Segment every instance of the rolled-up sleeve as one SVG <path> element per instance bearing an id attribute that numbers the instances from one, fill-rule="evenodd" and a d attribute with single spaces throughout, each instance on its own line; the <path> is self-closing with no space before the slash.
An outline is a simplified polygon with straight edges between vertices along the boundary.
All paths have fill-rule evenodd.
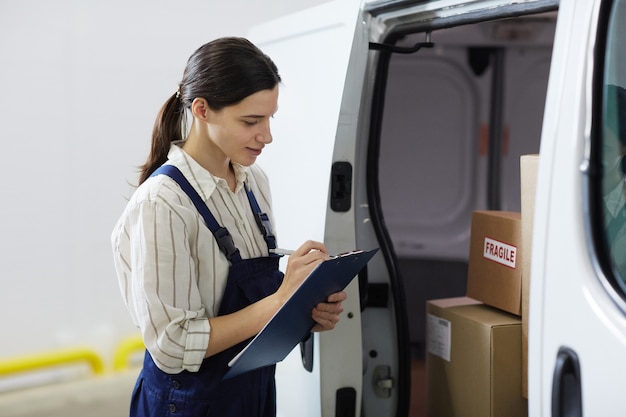
<path id="1" fill-rule="evenodd" d="M 195 213 L 158 197 L 154 200 L 144 200 L 128 205 L 125 222 L 119 224 L 114 232 L 113 243 L 118 274 L 127 277 L 120 280 L 121 289 L 135 325 L 139 327 L 145 344 L 157 366 L 165 372 L 177 373 L 183 370 L 197 371 L 203 361 L 208 344 L 210 329 L 207 312 L 203 304 L 198 285 L 198 269 L 192 254 L 197 233 L 192 227 L 198 221 Z"/>

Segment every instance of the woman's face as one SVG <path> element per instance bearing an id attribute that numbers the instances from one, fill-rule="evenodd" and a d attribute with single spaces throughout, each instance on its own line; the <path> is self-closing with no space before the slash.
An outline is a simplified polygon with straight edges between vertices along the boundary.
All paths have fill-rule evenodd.
<path id="1" fill-rule="evenodd" d="M 244 166 L 252 165 L 260 154 L 265 145 L 273 142 L 270 130 L 270 118 L 277 112 L 278 86 L 271 90 L 262 90 L 247 97 L 236 105 L 229 106 L 215 112 L 211 111 L 208 120 L 208 130 L 209 138 L 220 151 L 229 159 Z"/>

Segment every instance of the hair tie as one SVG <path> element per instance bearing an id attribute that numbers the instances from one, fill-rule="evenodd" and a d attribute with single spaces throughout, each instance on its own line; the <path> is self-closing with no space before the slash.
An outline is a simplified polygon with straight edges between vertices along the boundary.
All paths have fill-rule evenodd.
<path id="1" fill-rule="evenodd" d="M 176 98 L 180 98 L 181 95 L 180 90 L 180 85 L 176 90 L 176 94 L 175 92 Z"/>

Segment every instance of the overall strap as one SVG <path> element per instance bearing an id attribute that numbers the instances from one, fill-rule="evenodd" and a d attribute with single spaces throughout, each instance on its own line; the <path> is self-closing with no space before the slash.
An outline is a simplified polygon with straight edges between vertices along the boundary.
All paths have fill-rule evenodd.
<path id="1" fill-rule="evenodd" d="M 258 203 L 252 191 L 248 187 L 244 181 L 244 187 L 248 197 L 251 207 L 253 211 L 256 222 L 258 226 L 261 231 L 269 249 L 276 249 L 276 239 L 271 227 L 271 223 L 268 215 L 262 212 Z"/>
<path id="2" fill-rule="evenodd" d="M 241 256 L 239 251 L 235 246 L 232 237 L 226 228 L 220 226 L 200 196 L 178 168 L 172 165 L 163 165 L 153 172 L 151 176 L 161 174 L 166 175 L 173 179 L 191 199 L 194 205 L 205 221 L 208 227 L 214 236 L 220 249 L 226 256 L 229 261 L 233 262 L 237 262 L 241 260 Z"/>

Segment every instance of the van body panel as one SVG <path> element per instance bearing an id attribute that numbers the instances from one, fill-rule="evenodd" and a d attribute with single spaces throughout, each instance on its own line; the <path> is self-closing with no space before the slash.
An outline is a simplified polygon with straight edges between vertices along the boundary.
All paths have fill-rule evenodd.
<path id="1" fill-rule="evenodd" d="M 358 127 L 361 108 L 363 86 L 367 62 L 368 34 L 366 25 L 361 20 L 356 26 L 344 87 L 332 158 L 333 164 L 349 164 L 352 168 L 352 176 L 345 181 L 351 199 L 350 208 L 346 210 L 336 210 L 327 208 L 324 237 L 324 241 L 331 253 L 341 253 L 355 249 L 371 249 L 379 245 L 361 246 L 359 242 L 356 224 L 358 220 L 355 214 L 366 209 L 366 202 L 352 186 L 358 182 L 359 174 L 362 170 L 355 152 L 359 147 Z M 322 417 L 341 415 L 340 408 L 347 407 L 357 416 L 361 415 L 361 409 L 363 401 L 363 369 L 361 303 L 360 280 L 357 276 L 346 289 L 349 298 L 343 303 L 344 311 L 335 331 L 319 333 L 320 361 L 321 395 Z M 332 184 L 338 180 L 332 177 L 329 192 L 329 200 L 333 198 L 333 193 L 337 193 Z M 353 410 L 343 404 L 347 401 L 351 402 L 354 394 Z M 368 264 L 367 271 L 372 268 Z"/>
<path id="2" fill-rule="evenodd" d="M 331 167 L 336 143 L 354 141 L 362 81 L 367 49 L 367 38 L 360 12 L 360 0 L 340 0 L 331 2 L 265 23 L 251 29 L 248 37 L 274 60 L 282 76 L 278 111 L 272 123 L 273 144 L 266 150 L 260 163 L 270 178 L 279 246 L 294 249 L 308 239 L 324 241 L 330 253 L 338 253 L 355 249 L 354 226 L 349 213 L 336 222 L 335 237 L 346 236 L 341 239 L 327 239 L 325 235 Z M 347 387 L 354 389 L 354 409 L 360 414 L 362 376 L 361 331 L 358 284 L 355 280 L 346 290 L 349 299 L 344 303 L 344 312 L 337 331 L 315 335 L 313 370 L 309 375 L 303 369 L 297 348 L 277 368 L 278 414 L 288 416 L 335 416 L 336 389 Z M 340 159 L 354 161 L 353 150 L 350 145 Z M 320 373 L 325 380 L 320 387 Z"/>
<path id="3" fill-rule="evenodd" d="M 596 70 L 598 23 L 601 1 L 577 2 L 563 1 L 560 8 L 543 126 L 534 221 L 531 266 L 529 341 L 529 415 L 551 416 L 555 405 L 554 389 L 559 353 L 564 347 L 577 355 L 580 369 L 582 416 L 617 416 L 623 414 L 624 406 L 623 388 L 626 382 L 622 358 L 626 348 L 626 322 L 624 312 L 604 283 L 606 279 L 597 262 L 597 254 L 592 241 L 585 192 L 586 173 L 583 168 L 587 166 L 592 120 L 591 112 L 594 92 L 593 76 Z"/>
<path id="4" fill-rule="evenodd" d="M 274 60 L 283 78 L 279 99 L 279 109 L 272 122 L 273 143 L 265 150 L 261 164 L 272 181 L 274 212 L 278 222 L 280 245 L 286 247 L 296 247 L 306 239 L 323 240 L 323 234 L 328 192 L 328 180 L 348 63 L 358 16 L 359 0 L 332 2 L 266 23 L 251 29 L 248 37 Z M 298 213 L 293 212 L 294 202 L 298 202 Z"/>

